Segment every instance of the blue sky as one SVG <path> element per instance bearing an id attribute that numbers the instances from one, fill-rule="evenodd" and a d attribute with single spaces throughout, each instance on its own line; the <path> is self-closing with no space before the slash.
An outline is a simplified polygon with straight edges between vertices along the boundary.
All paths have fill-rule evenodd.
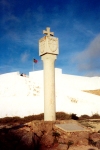
<path id="1" fill-rule="evenodd" d="M 52 32 L 54 32 L 54 36 L 59 38 L 59 54 L 55 63 L 55 67 L 62 69 L 63 73 L 75 75 L 88 76 L 100 76 L 100 0 L 42 0 L 0 0 L 0 74 L 8 72 L 13 72 L 18 71 L 21 73 L 29 74 L 27 73 L 33 70 L 33 64 L 32 59 L 34 58 L 38 60 L 38 63 L 34 65 L 35 70 L 43 69 L 43 63 L 39 54 L 39 47 L 38 43 L 39 39 L 45 36 L 41 33 L 47 28 L 45 27 L 50 27 Z"/>

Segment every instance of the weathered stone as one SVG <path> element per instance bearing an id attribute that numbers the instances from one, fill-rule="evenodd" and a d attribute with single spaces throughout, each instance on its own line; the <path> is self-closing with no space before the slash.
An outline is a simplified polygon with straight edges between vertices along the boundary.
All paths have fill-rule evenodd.
<path id="1" fill-rule="evenodd" d="M 28 133 L 31 129 L 28 127 L 24 127 L 23 129 L 27 131 Z"/>
<path id="2" fill-rule="evenodd" d="M 36 133 L 39 132 L 40 128 L 39 127 L 38 122 L 32 122 L 31 125 L 30 129 L 34 132 Z M 41 124 L 41 126 L 42 126 L 42 125 Z"/>
<path id="3" fill-rule="evenodd" d="M 45 128 L 45 130 L 49 132 L 50 131 L 52 131 L 53 127 L 53 122 L 49 121 L 44 124 Z"/>
<path id="4" fill-rule="evenodd" d="M 44 133 L 43 131 L 39 131 L 36 133 L 38 137 L 42 137 Z"/>
<path id="5" fill-rule="evenodd" d="M 43 135 L 41 140 L 40 143 L 46 146 L 51 146 L 54 142 L 55 137 L 51 135 L 53 134 L 50 132 L 50 133 Z"/>
<path id="6" fill-rule="evenodd" d="M 100 133 L 96 133 L 98 132 L 90 134 L 89 139 L 93 141 L 94 142 L 96 142 L 100 140 Z"/>
<path id="7" fill-rule="evenodd" d="M 58 143 L 65 143 L 64 139 L 61 137 L 58 139 Z"/>
<path id="8" fill-rule="evenodd" d="M 78 132 L 77 136 L 81 137 L 82 138 L 89 138 L 89 132 Z"/>
<path id="9" fill-rule="evenodd" d="M 80 139 L 77 143 L 77 145 L 83 145 L 87 146 L 88 144 L 88 139 Z"/>
<path id="10" fill-rule="evenodd" d="M 100 140 L 96 142 L 96 146 L 99 150 L 100 149 Z"/>
<path id="11" fill-rule="evenodd" d="M 24 145 L 28 146 L 28 148 L 29 146 L 30 148 L 33 143 L 32 136 L 32 132 L 28 132 L 28 133 L 24 135 L 21 139 L 21 141 L 23 144 Z"/>
<path id="12" fill-rule="evenodd" d="M 35 146 L 39 144 L 40 137 L 38 137 L 36 133 L 33 133 L 32 136 L 32 140 Z"/>
<path id="13" fill-rule="evenodd" d="M 67 134 L 68 137 L 71 137 L 71 133 L 69 131 Z"/>
<path id="14" fill-rule="evenodd" d="M 40 150 L 58 150 L 56 148 L 57 146 L 46 147 L 45 145 L 41 145 Z"/>
<path id="15" fill-rule="evenodd" d="M 22 130 L 21 128 L 21 130 L 19 129 L 17 130 L 10 130 L 8 133 L 9 139 L 10 137 L 14 139 L 15 138 L 16 140 L 16 137 L 19 141 L 25 134 L 26 136 L 27 132 L 26 130 Z"/>
<path id="16" fill-rule="evenodd" d="M 67 150 L 68 149 L 68 145 L 64 144 L 59 144 L 57 148 L 55 149 L 58 150 Z"/>

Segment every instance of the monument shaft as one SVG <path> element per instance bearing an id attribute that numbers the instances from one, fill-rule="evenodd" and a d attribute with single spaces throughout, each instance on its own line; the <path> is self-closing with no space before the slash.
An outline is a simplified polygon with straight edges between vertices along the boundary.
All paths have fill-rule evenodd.
<path id="1" fill-rule="evenodd" d="M 55 112 L 55 108 L 56 110 L 55 105 L 56 107 L 55 102 L 55 70 L 54 65 L 56 57 L 56 55 L 46 54 L 42 56 L 43 63 L 44 67 L 44 113 L 45 111 L 44 116 L 44 120 L 47 121 L 47 120 L 50 121 L 54 121 L 56 119 Z"/>
<path id="2" fill-rule="evenodd" d="M 47 28 L 47 31 L 43 30 L 43 33 L 47 35 L 45 36 L 39 40 L 39 55 L 42 57 L 44 69 L 44 120 L 47 121 L 55 121 L 56 117 L 55 111 L 56 107 L 55 102 L 55 69 L 54 64 L 57 56 L 59 52 L 58 51 L 58 38 L 52 36 L 55 34 L 52 32 L 50 32 L 50 28 Z"/>

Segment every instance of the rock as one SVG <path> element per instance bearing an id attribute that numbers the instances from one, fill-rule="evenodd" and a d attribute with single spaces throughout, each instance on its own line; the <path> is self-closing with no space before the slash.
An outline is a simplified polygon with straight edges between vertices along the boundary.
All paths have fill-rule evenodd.
<path id="1" fill-rule="evenodd" d="M 89 132 L 84 132 L 84 135 L 83 132 L 80 132 L 76 135 L 79 137 L 88 139 L 89 137 Z"/>
<path id="2" fill-rule="evenodd" d="M 22 137 L 20 142 L 23 147 L 32 148 L 36 147 L 35 146 L 32 139 L 32 132 L 29 132 Z"/>
<path id="3" fill-rule="evenodd" d="M 67 150 L 68 149 L 68 145 L 64 144 L 59 144 L 57 148 L 54 150 Z"/>
<path id="4" fill-rule="evenodd" d="M 89 139 L 93 141 L 94 142 L 96 142 L 100 140 L 100 133 L 95 132 L 95 133 L 90 134 Z"/>
<path id="5" fill-rule="evenodd" d="M 39 136 L 35 133 L 33 133 L 32 136 L 32 138 L 34 145 L 38 145 L 40 141 L 40 137 L 37 137 Z"/>
<path id="6" fill-rule="evenodd" d="M 56 137 L 52 136 L 52 132 L 47 133 L 49 134 L 45 134 L 43 135 L 41 141 L 39 142 L 47 147 L 53 145 L 55 138 Z"/>
<path id="7" fill-rule="evenodd" d="M 78 141 L 78 145 L 83 145 L 87 146 L 88 144 L 88 139 L 81 139 Z"/>
<path id="8" fill-rule="evenodd" d="M 28 127 L 27 127 L 22 128 L 28 132 L 32 130 Z"/>
<path id="9" fill-rule="evenodd" d="M 100 133 L 100 130 L 98 130 L 98 133 Z"/>
<path id="10" fill-rule="evenodd" d="M 39 131 L 36 133 L 38 137 L 42 137 L 44 133 L 44 132 Z"/>
<path id="11" fill-rule="evenodd" d="M 100 140 L 96 142 L 96 146 L 99 150 L 100 149 Z"/>

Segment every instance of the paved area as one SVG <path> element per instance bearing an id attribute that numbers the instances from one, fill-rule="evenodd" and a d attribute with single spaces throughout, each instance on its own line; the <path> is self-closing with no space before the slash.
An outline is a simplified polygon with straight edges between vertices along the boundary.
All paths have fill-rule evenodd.
<path id="1" fill-rule="evenodd" d="M 74 123 L 68 123 L 64 124 L 56 124 L 55 126 L 67 132 L 71 132 L 80 131 L 89 131 L 89 130 L 81 125 Z"/>

